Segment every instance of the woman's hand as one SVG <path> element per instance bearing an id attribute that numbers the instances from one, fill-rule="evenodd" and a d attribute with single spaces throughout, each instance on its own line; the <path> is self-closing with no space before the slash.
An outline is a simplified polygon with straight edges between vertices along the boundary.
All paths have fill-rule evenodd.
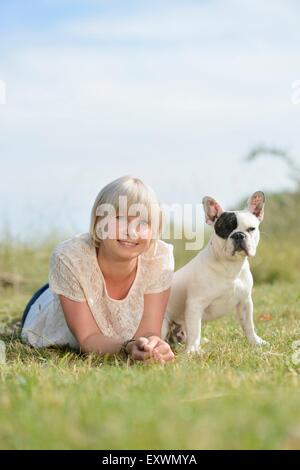
<path id="1" fill-rule="evenodd" d="M 135 360 L 139 360 L 147 363 L 157 361 L 162 364 L 173 361 L 175 357 L 168 343 L 164 341 L 158 336 L 151 336 L 147 338 L 145 337 L 138 337 L 135 341 L 128 344 L 127 349 L 129 355 Z"/>
<path id="2" fill-rule="evenodd" d="M 148 352 L 150 352 L 150 358 L 145 362 L 151 362 L 153 359 L 158 361 L 163 364 L 167 362 L 171 362 L 175 360 L 175 356 L 168 343 L 163 340 L 158 336 L 150 336 L 148 343 L 145 344 L 144 349 Z"/>

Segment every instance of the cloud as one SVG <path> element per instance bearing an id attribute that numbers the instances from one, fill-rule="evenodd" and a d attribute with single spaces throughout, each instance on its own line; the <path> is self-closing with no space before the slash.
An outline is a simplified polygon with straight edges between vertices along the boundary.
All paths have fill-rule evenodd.
<path id="1" fill-rule="evenodd" d="M 171 202 L 197 201 L 200 193 L 211 193 L 228 205 L 252 191 L 254 183 L 260 187 L 273 188 L 289 184 L 286 174 L 278 163 L 270 169 L 269 161 L 256 173 L 257 166 L 246 167 L 240 162 L 251 146 L 262 141 L 273 145 L 286 146 L 300 155 L 298 136 L 300 108 L 291 103 L 291 85 L 297 78 L 299 32 L 296 27 L 297 15 L 289 7 L 293 2 L 242 2 L 230 0 L 224 8 L 224 2 L 181 2 L 138 11 L 127 15 L 113 11 L 91 19 L 87 16 L 74 20 L 57 20 L 42 34 L 34 30 L 28 36 L 23 32 L 0 58 L 0 69 L 7 85 L 7 104 L 0 109 L 0 143 L 5 161 L 2 166 L 4 184 L 0 190 L 0 198 L 12 188 L 10 200 L 15 207 L 23 200 L 37 207 L 61 205 L 61 201 L 68 198 L 77 209 L 79 224 L 102 184 L 122 174 L 138 174 L 152 184 L 164 200 Z"/>
<path id="2" fill-rule="evenodd" d="M 297 29 L 298 24 L 296 11 L 299 11 L 299 5 L 296 1 L 284 2 L 271 0 L 264 2 L 245 0 L 241 2 L 237 0 L 229 0 L 225 2 L 216 1 L 212 2 L 188 2 L 162 2 L 150 7 L 145 4 L 143 9 L 137 8 L 135 13 L 127 14 L 123 12 L 120 16 L 116 11 L 113 16 L 86 17 L 64 21 L 58 26 L 58 30 L 78 38 L 108 42 L 118 40 L 136 40 L 145 42 L 150 41 L 159 41 L 162 46 L 171 44 L 175 41 L 183 41 L 188 40 L 203 48 L 209 47 L 217 44 L 218 48 L 222 48 L 222 42 L 236 46 L 235 39 L 251 44 L 262 40 L 266 43 L 269 41 L 288 40 L 289 36 L 280 34 L 283 28 L 282 24 L 289 24 L 289 27 Z M 202 45 L 199 41 L 205 41 Z"/>

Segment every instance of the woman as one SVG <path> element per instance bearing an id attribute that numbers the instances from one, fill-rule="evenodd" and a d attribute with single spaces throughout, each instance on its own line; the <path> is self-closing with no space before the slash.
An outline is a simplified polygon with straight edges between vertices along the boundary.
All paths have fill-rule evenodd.
<path id="1" fill-rule="evenodd" d="M 49 283 L 38 290 L 28 303 L 23 315 L 21 336 L 24 341 L 36 347 L 44 347 L 54 345 L 67 345 L 85 352 L 97 352 L 101 354 L 114 354 L 124 350 L 132 359 L 146 362 L 156 360 L 162 363 L 172 361 L 175 357 L 169 345 L 160 338 L 162 323 L 169 295 L 174 268 L 173 246 L 159 239 L 162 229 L 162 212 L 154 192 L 138 178 L 126 176 L 114 181 L 103 188 L 98 195 L 92 209 L 89 233 L 80 234 L 59 244 L 52 253 L 49 269 Z"/>

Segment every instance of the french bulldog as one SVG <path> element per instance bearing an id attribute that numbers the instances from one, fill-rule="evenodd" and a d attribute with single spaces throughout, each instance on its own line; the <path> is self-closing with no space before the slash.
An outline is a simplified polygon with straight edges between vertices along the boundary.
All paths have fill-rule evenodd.
<path id="1" fill-rule="evenodd" d="M 253 306 L 252 295 L 253 279 L 250 269 L 248 258 L 255 256 L 260 237 L 259 226 L 264 216 L 265 196 L 262 191 L 257 191 L 248 199 L 248 207 L 241 211 L 225 211 L 217 201 L 210 197 L 204 197 L 202 202 L 204 208 L 206 223 L 213 226 L 213 233 L 206 247 L 201 251 L 190 262 L 174 273 L 170 296 L 162 328 L 162 338 L 170 342 L 182 341 L 186 343 L 186 353 L 199 353 L 201 341 L 201 326 L 202 322 L 214 320 L 235 310 L 243 330 L 249 342 L 256 345 L 262 345 L 269 344 L 256 334 L 253 319 Z"/>

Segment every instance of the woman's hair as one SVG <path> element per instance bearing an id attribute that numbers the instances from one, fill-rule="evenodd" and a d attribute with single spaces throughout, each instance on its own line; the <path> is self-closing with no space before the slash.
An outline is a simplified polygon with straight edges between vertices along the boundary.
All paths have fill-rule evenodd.
<path id="1" fill-rule="evenodd" d="M 106 185 L 98 194 L 95 201 L 91 212 L 90 227 L 89 232 L 94 246 L 98 248 L 101 242 L 101 238 L 98 237 L 96 227 L 98 221 L 103 218 L 103 215 L 99 215 L 99 210 L 100 206 L 104 207 L 108 204 L 114 208 L 116 214 L 118 214 L 120 207 L 120 196 L 126 197 L 128 210 L 134 204 L 143 206 L 147 213 L 149 223 L 154 231 L 151 245 L 154 241 L 154 240 L 161 237 L 163 220 L 163 213 L 156 195 L 152 189 L 141 180 L 138 178 L 130 176 L 123 176 Z"/>

